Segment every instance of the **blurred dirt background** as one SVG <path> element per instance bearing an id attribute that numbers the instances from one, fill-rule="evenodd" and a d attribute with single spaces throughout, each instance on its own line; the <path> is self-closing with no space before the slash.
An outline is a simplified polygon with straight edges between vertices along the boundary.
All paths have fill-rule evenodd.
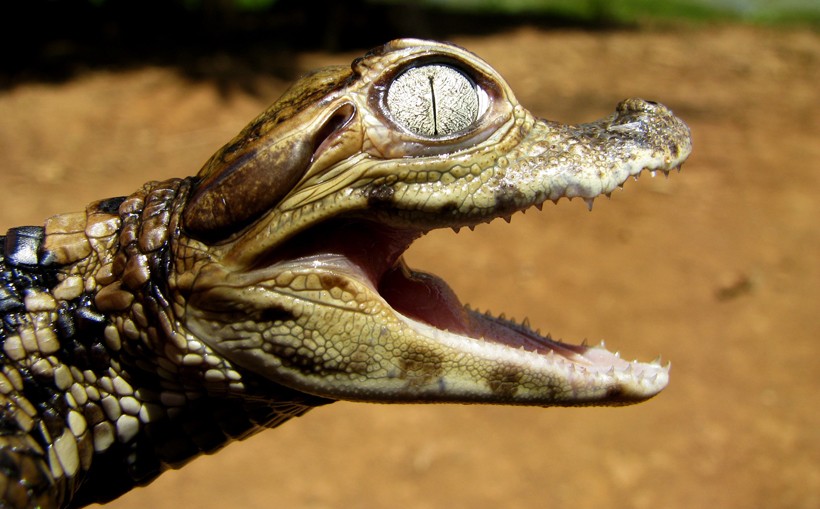
<path id="1" fill-rule="evenodd" d="M 566 202 L 462 233 L 434 232 L 411 247 L 410 264 L 446 277 L 465 302 L 520 318 L 567 341 L 606 340 L 609 347 L 648 361 L 660 353 L 673 362 L 671 386 L 658 397 L 640 406 L 610 409 L 539 409 L 469 406 L 381 406 L 338 402 L 165 475 L 106 506 L 112 508 L 475 508 L 820 508 L 820 203 L 820 38 L 816 31 L 721 26 L 664 30 L 571 30 L 518 28 L 491 35 L 452 37 L 487 60 L 506 77 L 522 103 L 538 115 L 567 122 L 588 121 L 609 114 L 620 99 L 639 96 L 664 102 L 692 126 L 695 151 L 679 176 L 642 178 L 588 211 L 582 201 Z M 162 65 L 115 70 L 93 69 L 57 83 L 30 80 L 0 90 L 0 228 L 40 223 L 51 214 L 82 209 L 91 200 L 130 193 L 147 180 L 192 174 L 216 150 L 285 89 L 287 79 L 249 74 L 252 87 L 232 87 L 230 81 L 199 80 Z M 294 74 L 324 64 L 348 62 L 362 51 L 329 53 L 303 52 L 287 57 Z"/>

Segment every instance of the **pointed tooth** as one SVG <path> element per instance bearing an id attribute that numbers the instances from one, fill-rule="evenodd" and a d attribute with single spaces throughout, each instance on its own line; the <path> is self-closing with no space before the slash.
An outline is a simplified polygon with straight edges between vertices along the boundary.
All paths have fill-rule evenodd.
<path id="1" fill-rule="evenodd" d="M 605 196 L 609 199 L 611 199 L 612 194 L 611 190 L 610 192 L 605 193 Z"/>
<path id="2" fill-rule="evenodd" d="M 660 355 L 656 357 L 651 363 L 653 365 L 661 366 L 661 357 Z"/>
<path id="3" fill-rule="evenodd" d="M 527 329 L 530 329 L 530 322 L 528 318 L 526 316 L 523 320 L 521 325 Z"/>
<path id="4" fill-rule="evenodd" d="M 469 225 L 468 227 L 470 231 L 474 231 L 475 229 L 475 225 Z"/>
<path id="5" fill-rule="evenodd" d="M 657 170 L 650 170 L 650 174 L 653 179 L 656 176 L 657 172 Z"/>
<path id="6" fill-rule="evenodd" d="M 542 211 L 543 207 L 543 203 L 541 201 L 534 206 L 540 211 Z"/>
<path id="7" fill-rule="evenodd" d="M 461 228 L 462 227 L 451 227 L 452 230 L 457 234 L 458 234 Z"/>
<path id="8" fill-rule="evenodd" d="M 506 314 L 502 312 L 498 317 L 498 318 L 502 320 L 506 320 Z"/>
<path id="9" fill-rule="evenodd" d="M 632 177 L 635 182 L 639 181 L 638 180 L 638 175 L 633 175 Z"/>
<path id="10" fill-rule="evenodd" d="M 587 338 L 584 338 L 581 343 L 581 346 L 584 347 L 588 347 L 588 345 L 589 343 Z"/>
<path id="11" fill-rule="evenodd" d="M 615 375 L 615 370 L 614 366 L 612 366 L 607 370 L 606 375 L 609 376 L 614 377 Z"/>
<path id="12" fill-rule="evenodd" d="M 603 340 L 601 340 L 597 348 L 606 349 L 605 341 Z"/>
<path id="13" fill-rule="evenodd" d="M 594 203 L 594 198 L 584 198 L 584 200 L 586 204 L 589 211 L 592 211 Z"/>
<path id="14" fill-rule="evenodd" d="M 506 216 L 502 218 L 505 219 L 503 220 L 509 224 L 511 221 L 511 216 Z"/>
<path id="15" fill-rule="evenodd" d="M 615 357 L 620 359 L 621 356 L 619 351 L 614 352 L 614 354 Z"/>

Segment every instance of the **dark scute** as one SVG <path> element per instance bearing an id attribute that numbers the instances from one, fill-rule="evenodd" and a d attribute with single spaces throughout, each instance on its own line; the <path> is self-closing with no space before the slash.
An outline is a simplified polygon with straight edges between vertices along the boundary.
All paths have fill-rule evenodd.
<path id="1" fill-rule="evenodd" d="M 70 339 L 74 337 L 76 333 L 76 325 L 72 315 L 65 305 L 64 305 L 59 308 L 56 324 L 59 339 Z"/>
<path id="2" fill-rule="evenodd" d="M 106 318 L 103 314 L 86 305 L 77 308 L 76 313 L 76 318 L 82 331 L 86 331 L 93 328 L 104 327 Z"/>
<path id="3" fill-rule="evenodd" d="M 108 214 L 118 214 L 118 210 L 120 206 L 126 198 L 124 195 L 120 197 L 114 197 L 99 201 L 96 205 L 96 209 L 100 212 Z"/>
<path id="4" fill-rule="evenodd" d="M 18 295 L 13 285 L 9 284 L 5 280 L 0 283 L 0 313 L 6 314 L 15 311 L 23 310 L 24 306 L 20 295 Z"/>
<path id="5" fill-rule="evenodd" d="M 35 266 L 38 264 L 38 250 L 44 237 L 44 230 L 42 227 L 30 226 L 23 226 L 9 229 L 6 235 L 4 245 L 4 253 L 6 261 L 9 265 L 16 266 L 20 265 Z"/>

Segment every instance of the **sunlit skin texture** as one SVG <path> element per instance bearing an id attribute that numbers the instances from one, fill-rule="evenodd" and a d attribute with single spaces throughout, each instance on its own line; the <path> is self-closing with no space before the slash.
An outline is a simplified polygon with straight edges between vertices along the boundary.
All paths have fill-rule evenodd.
<path id="1" fill-rule="evenodd" d="M 591 199 L 610 192 L 643 170 L 667 172 L 680 167 L 692 148 L 688 128 L 662 105 L 637 99 L 622 101 L 612 115 L 598 122 L 573 126 L 537 119 L 518 104 L 503 78 L 476 56 L 454 45 L 401 39 L 374 50 L 347 67 L 328 67 L 305 76 L 208 161 L 196 177 L 149 183 L 131 196 L 94 202 L 83 212 L 52 217 L 43 228 L 13 229 L 5 236 L 1 304 L 4 314 L 0 426 L 0 494 L 8 507 L 76 507 L 114 497 L 194 458 L 331 401 L 485 403 L 548 406 L 628 404 L 651 398 L 668 383 L 668 366 L 624 361 L 603 348 L 561 344 L 518 324 L 469 310 L 438 277 L 410 270 L 400 257 L 412 241 L 433 228 L 473 226 L 563 197 Z M 418 101 L 396 114 L 386 100 L 391 84 L 408 69 L 436 65 L 457 70 L 468 82 L 446 71 L 458 94 L 475 93 L 476 97 L 443 97 L 450 91 L 430 73 L 429 97 L 422 78 Z M 417 107 L 427 115 L 429 136 L 404 123 Z M 449 130 L 443 119 L 457 118 L 456 130 Z M 459 104 L 470 104 L 469 117 L 458 111 Z"/>

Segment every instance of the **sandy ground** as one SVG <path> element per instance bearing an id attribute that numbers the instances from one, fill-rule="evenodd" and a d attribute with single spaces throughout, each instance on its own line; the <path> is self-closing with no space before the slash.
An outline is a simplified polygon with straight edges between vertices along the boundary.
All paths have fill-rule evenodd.
<path id="1" fill-rule="evenodd" d="M 820 508 L 820 321 L 820 204 L 820 38 L 816 33 L 733 28 L 711 28 L 670 32 L 541 32 L 525 28 L 496 36 L 455 39 L 487 59 L 508 79 L 520 100 L 538 115 L 564 121 L 588 121 L 610 113 L 618 100 L 634 95 L 663 101 L 691 124 L 696 150 L 680 176 L 641 179 L 588 212 L 582 202 L 567 202 L 459 234 L 438 231 L 419 241 L 408 254 L 411 264 L 444 276 L 466 302 L 522 318 L 564 340 L 603 339 L 629 357 L 653 358 L 660 352 L 674 363 L 670 388 L 649 403 L 620 409 L 538 409 L 468 406 L 384 406 L 338 403 L 195 462 L 111 503 L 110 508 L 399 508 L 598 507 L 621 508 Z M 187 81 L 168 69 L 148 68 L 123 73 L 93 72 L 61 85 L 29 84 L 0 93 L 0 227 L 40 223 L 52 213 L 80 210 L 93 199 L 130 193 L 144 181 L 190 174 L 283 89 L 285 83 L 260 77 L 261 98 L 238 91 L 220 94 L 211 83 Z M 354 55 L 303 54 L 297 58 L 299 68 L 349 61 Z"/>

